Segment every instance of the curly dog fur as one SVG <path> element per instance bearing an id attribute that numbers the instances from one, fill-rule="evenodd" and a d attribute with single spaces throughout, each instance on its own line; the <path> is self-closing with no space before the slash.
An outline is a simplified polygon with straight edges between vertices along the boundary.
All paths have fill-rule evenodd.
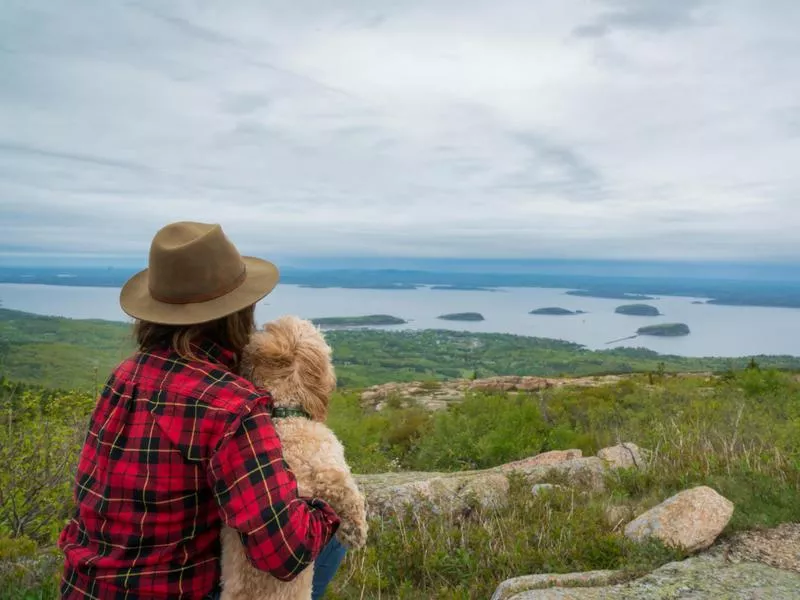
<path id="1" fill-rule="evenodd" d="M 301 497 L 319 497 L 329 503 L 342 521 L 336 536 L 349 548 L 358 548 L 366 544 L 367 528 L 365 501 L 354 480 L 345 459 L 342 445 L 325 423 L 328 411 L 330 395 L 335 388 L 336 380 L 331 360 L 331 350 L 318 329 L 308 321 L 289 316 L 267 324 L 263 330 L 254 334 L 242 357 L 242 374 L 257 385 L 271 391 L 275 406 L 302 408 L 312 418 L 294 417 L 275 419 L 273 423 L 281 440 L 284 457 L 296 477 Z M 222 600 L 310 600 L 314 565 L 309 567 L 291 582 L 283 582 L 253 567 L 248 561 L 237 533 L 230 528 L 222 528 Z"/>

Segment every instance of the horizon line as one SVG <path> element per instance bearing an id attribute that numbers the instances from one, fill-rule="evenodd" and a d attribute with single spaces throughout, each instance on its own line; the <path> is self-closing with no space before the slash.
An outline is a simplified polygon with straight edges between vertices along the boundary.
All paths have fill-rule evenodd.
<path id="1" fill-rule="evenodd" d="M 554 263 L 597 263 L 638 265 L 663 264 L 776 265 L 800 268 L 800 258 L 777 257 L 769 258 L 737 258 L 701 257 L 693 258 L 663 257 L 655 258 L 579 257 L 564 256 L 560 257 L 545 256 L 531 257 L 508 256 L 498 257 L 476 257 L 379 255 L 280 255 L 276 253 L 271 260 L 328 263 L 338 261 L 344 262 L 391 261 L 414 262 L 477 263 Z M 83 261 L 121 261 L 129 264 L 133 262 L 146 265 L 146 255 L 95 253 L 52 253 L 6 252 L 0 251 L 0 267 L 17 266 L 11 261 L 16 260 L 58 261 L 63 263 L 70 260 Z"/>

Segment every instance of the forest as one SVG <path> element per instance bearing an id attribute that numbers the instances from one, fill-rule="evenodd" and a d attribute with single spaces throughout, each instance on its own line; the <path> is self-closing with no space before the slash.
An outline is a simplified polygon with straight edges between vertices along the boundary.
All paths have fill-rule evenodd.
<path id="1" fill-rule="evenodd" d="M 340 388 L 362 387 L 393 381 L 436 380 L 452 378 L 481 378 L 498 375 L 573 376 L 644 372 L 660 370 L 668 372 L 718 372 L 743 368 L 753 359 L 765 367 L 787 370 L 800 369 L 800 357 L 784 356 L 762 356 L 737 358 L 692 358 L 664 355 L 642 348 L 621 348 L 602 351 L 588 350 L 577 344 L 558 340 L 503 334 L 457 332 L 446 330 L 423 330 L 387 331 L 368 329 L 326 331 L 326 338 L 334 349 L 334 358 Z M 50 385 L 66 389 L 95 390 L 113 367 L 134 349 L 130 326 L 123 323 L 42 316 L 0 308 L 0 366 L 8 378 L 23 382 Z"/>

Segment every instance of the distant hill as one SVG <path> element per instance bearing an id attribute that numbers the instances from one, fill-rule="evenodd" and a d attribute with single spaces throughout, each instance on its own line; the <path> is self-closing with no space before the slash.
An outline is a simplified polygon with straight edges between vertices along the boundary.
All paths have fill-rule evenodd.
<path id="1" fill-rule="evenodd" d="M 597 274 L 604 271 L 591 270 L 591 262 L 585 262 L 580 270 L 553 265 L 545 271 L 504 272 L 484 265 L 485 271 L 476 270 L 462 271 L 442 269 L 423 270 L 419 269 L 343 268 L 314 269 L 282 268 L 281 283 L 318 288 L 332 287 L 362 289 L 414 290 L 421 286 L 440 286 L 446 289 L 467 289 L 471 290 L 510 287 L 530 287 L 570 289 L 569 295 L 637 301 L 645 301 L 661 295 L 708 298 L 711 304 L 788 307 L 800 308 L 800 282 L 795 274 L 798 269 L 786 267 L 772 270 L 773 278 L 752 277 L 755 267 L 724 269 L 720 266 L 705 265 L 704 273 L 724 272 L 730 274 L 728 278 L 712 277 L 690 277 L 680 274 L 695 272 L 690 264 L 669 269 L 669 276 L 656 264 L 641 264 L 624 275 Z M 87 286 L 120 287 L 135 270 L 131 268 L 92 267 L 0 266 L 0 283 L 12 283 Z M 752 276 L 737 278 L 736 272 L 748 272 Z"/>

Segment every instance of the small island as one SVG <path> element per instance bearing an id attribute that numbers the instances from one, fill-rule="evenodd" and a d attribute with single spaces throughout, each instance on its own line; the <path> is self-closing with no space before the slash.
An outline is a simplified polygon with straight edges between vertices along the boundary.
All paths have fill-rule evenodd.
<path id="1" fill-rule="evenodd" d="M 687 324 L 679 323 L 669 323 L 642 327 L 637 330 L 637 335 L 644 335 L 662 337 L 675 337 L 686 336 L 690 334 L 690 329 Z"/>
<path id="2" fill-rule="evenodd" d="M 529 312 L 529 314 L 536 315 L 544 315 L 559 316 L 576 315 L 585 314 L 585 312 L 581 310 L 574 311 L 567 309 L 559 307 L 545 307 L 543 308 L 535 309 Z"/>
<path id="3" fill-rule="evenodd" d="M 565 293 L 568 295 L 582 297 L 590 297 L 608 299 L 613 299 L 635 301 L 641 301 L 654 300 L 654 297 L 642 294 L 630 293 L 623 293 L 615 291 L 603 290 L 581 289 L 583 290 L 570 290 Z"/>
<path id="4" fill-rule="evenodd" d="M 439 319 L 451 321 L 484 321 L 485 319 L 481 313 L 471 312 L 465 312 L 463 313 L 454 313 L 442 315 L 437 318 Z"/>
<path id="5" fill-rule="evenodd" d="M 637 316 L 645 316 L 650 317 L 661 316 L 661 314 L 657 307 L 646 304 L 631 304 L 627 305 L 623 305 L 616 308 L 615 313 L 624 315 Z"/>
<path id="6" fill-rule="evenodd" d="M 315 318 L 310 320 L 316 325 L 323 327 L 352 327 L 375 326 L 398 325 L 407 324 L 406 320 L 394 316 L 388 315 L 377 314 L 375 315 L 370 315 L 350 317 L 335 317 Z"/>

